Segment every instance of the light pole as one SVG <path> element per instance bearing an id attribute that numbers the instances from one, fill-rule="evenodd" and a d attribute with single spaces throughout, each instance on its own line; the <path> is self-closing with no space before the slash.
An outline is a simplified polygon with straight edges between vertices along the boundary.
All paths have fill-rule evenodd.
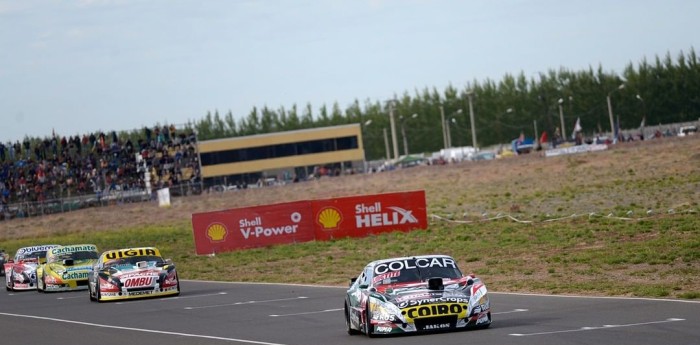
<path id="1" fill-rule="evenodd" d="M 475 123 L 473 108 L 473 103 L 472 98 L 474 94 L 474 91 L 470 89 L 466 93 L 468 100 L 469 111 L 471 128 L 472 136 L 472 141 L 474 149 L 476 150 L 478 149 L 477 145 L 477 141 Z"/>
<path id="2" fill-rule="evenodd" d="M 607 99 L 606 97 L 607 102 L 609 117 L 611 129 L 611 135 L 613 138 L 612 142 L 615 143 L 617 142 L 617 137 L 615 133 L 614 121 L 613 112 L 611 101 L 611 94 L 617 90 L 621 90 L 625 88 L 625 84 L 623 83 L 624 84 L 620 84 L 617 88 L 612 90 L 607 94 Z"/>
<path id="3" fill-rule="evenodd" d="M 402 116 L 400 116 L 400 120 L 402 136 L 403 139 L 404 153 L 407 157 L 409 155 L 408 142 L 406 133 L 405 128 L 405 118 Z M 414 113 L 410 118 L 417 118 L 418 114 Z"/>
<path id="4" fill-rule="evenodd" d="M 363 165 L 364 173 L 367 173 L 368 169 L 368 165 L 366 157 L 366 149 L 364 143 L 365 138 L 364 133 L 369 125 L 373 122 L 370 118 L 364 122 L 362 127 L 363 129 L 362 133 L 363 135 L 363 141 L 362 139 L 363 147 L 363 154 L 364 158 L 363 161 Z"/>
<path id="5" fill-rule="evenodd" d="M 455 116 L 462 113 L 462 109 L 459 109 L 448 117 L 448 118 L 449 119 L 444 121 L 444 125 L 446 128 L 446 148 L 450 148 L 452 147 L 451 136 L 451 127 L 450 122 L 456 124 Z"/>
<path id="6" fill-rule="evenodd" d="M 514 108 L 507 108 L 505 112 L 500 113 L 496 115 L 497 123 L 496 121 L 498 138 L 499 142 L 503 138 L 502 131 L 502 117 L 506 115 L 514 112 Z"/>
<path id="7" fill-rule="evenodd" d="M 558 100 L 558 104 L 560 117 L 561 135 L 563 139 L 564 138 L 566 138 L 565 123 L 563 115 L 563 102 L 564 102 L 563 98 L 559 98 Z M 563 140 L 566 141 L 565 139 Z"/>
<path id="8" fill-rule="evenodd" d="M 643 117 L 642 124 L 646 123 L 645 122 L 646 117 L 647 113 L 646 105 L 644 99 L 638 94 L 637 93 L 636 98 L 642 102 L 643 112 Z"/>

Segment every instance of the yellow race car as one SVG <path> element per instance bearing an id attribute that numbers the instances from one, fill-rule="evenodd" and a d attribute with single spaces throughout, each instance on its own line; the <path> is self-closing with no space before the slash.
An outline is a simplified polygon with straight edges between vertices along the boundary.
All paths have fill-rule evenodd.
<path id="1" fill-rule="evenodd" d="M 48 250 L 46 254 L 46 262 L 37 268 L 37 290 L 40 292 L 49 292 L 75 290 L 84 290 L 88 288 L 88 277 L 99 256 L 99 253 L 96 246 L 92 244 L 80 244 L 76 245 L 71 245 L 61 246 Z"/>
<path id="2" fill-rule="evenodd" d="M 88 289 L 91 300 L 99 302 L 149 297 L 170 296 L 180 295 L 180 286 L 175 264 L 169 259 L 163 259 L 158 249 L 154 247 L 140 247 L 138 248 L 129 248 L 106 251 L 101 254 L 89 277 Z"/>

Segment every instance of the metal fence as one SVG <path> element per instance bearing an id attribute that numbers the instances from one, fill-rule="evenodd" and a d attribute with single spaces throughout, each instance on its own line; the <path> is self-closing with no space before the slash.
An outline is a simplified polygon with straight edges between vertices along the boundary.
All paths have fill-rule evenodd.
<path id="1" fill-rule="evenodd" d="M 145 189 L 132 189 L 123 191 L 119 190 L 106 193 L 98 192 L 79 196 L 50 199 L 42 201 L 21 202 L 5 205 L 0 205 L 0 221 L 8 220 L 16 218 L 25 218 L 38 217 L 51 214 L 68 212 L 93 207 L 100 207 L 118 204 L 142 202 L 146 202 L 152 200 L 156 200 L 156 189 L 149 194 Z M 188 181 L 169 187 L 171 197 L 178 197 L 201 194 L 202 190 L 201 183 Z"/>

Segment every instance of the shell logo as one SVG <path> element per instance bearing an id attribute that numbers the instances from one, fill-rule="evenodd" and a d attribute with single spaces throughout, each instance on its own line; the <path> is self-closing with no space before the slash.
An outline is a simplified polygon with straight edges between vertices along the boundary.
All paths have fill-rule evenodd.
<path id="1" fill-rule="evenodd" d="M 336 229 L 342 221 L 342 215 L 339 210 L 333 207 L 326 207 L 319 212 L 317 216 L 317 222 L 322 226 L 324 230 L 329 230 Z"/>
<path id="2" fill-rule="evenodd" d="M 206 231 L 206 234 L 209 239 L 214 242 L 219 242 L 225 240 L 228 234 L 228 230 L 227 229 L 223 224 L 219 223 L 210 224 Z"/>

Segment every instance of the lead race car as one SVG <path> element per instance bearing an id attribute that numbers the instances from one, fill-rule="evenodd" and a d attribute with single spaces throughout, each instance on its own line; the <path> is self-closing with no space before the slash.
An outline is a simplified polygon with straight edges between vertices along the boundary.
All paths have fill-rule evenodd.
<path id="1" fill-rule="evenodd" d="M 48 250 L 46 254 L 46 263 L 38 267 L 36 272 L 37 280 L 37 290 L 40 292 L 49 292 L 75 290 L 83 290 L 87 289 L 88 281 L 88 277 L 100 254 L 97 250 L 96 246 L 92 244 L 80 244 L 74 245 L 61 246 Z"/>
<path id="2" fill-rule="evenodd" d="M 370 262 L 357 278 L 353 278 L 346 295 L 344 309 L 347 332 L 352 335 L 362 333 L 371 337 L 380 334 L 399 334 L 404 333 L 489 327 L 492 321 L 490 305 L 486 287 L 480 279 L 473 275 L 463 276 L 454 259 L 444 255 L 427 255 L 421 256 L 392 258 Z"/>
<path id="3" fill-rule="evenodd" d="M 106 251 L 100 255 L 88 279 L 88 287 L 90 299 L 97 302 L 161 296 L 174 296 L 180 293 L 179 279 L 174 265 L 170 259 L 163 259 L 158 249 L 154 247 L 139 247 Z"/>
<path id="4" fill-rule="evenodd" d="M 45 262 L 47 251 L 59 245 L 39 245 L 37 246 L 24 247 L 18 249 L 13 259 L 9 260 L 4 264 L 5 276 L 5 282 L 6 290 L 10 291 L 27 290 L 32 290 L 36 289 L 36 273 L 37 267 Z"/>

